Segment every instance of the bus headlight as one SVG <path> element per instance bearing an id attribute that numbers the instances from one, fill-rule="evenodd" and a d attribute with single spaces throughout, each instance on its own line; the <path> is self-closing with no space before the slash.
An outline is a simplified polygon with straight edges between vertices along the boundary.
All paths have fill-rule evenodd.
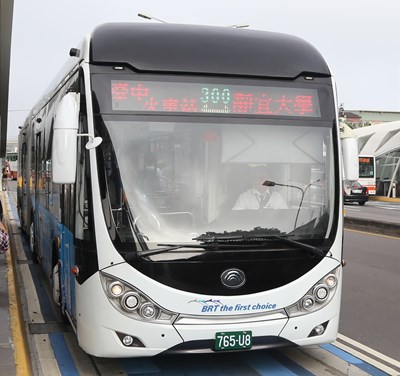
<path id="1" fill-rule="evenodd" d="M 311 311 L 315 304 L 315 300 L 313 296 L 307 295 L 302 299 L 301 304 L 302 308 L 307 311 Z"/>
<path id="2" fill-rule="evenodd" d="M 336 291 L 338 282 L 338 276 L 340 272 L 340 267 L 335 269 L 335 270 L 324 277 L 319 281 L 296 303 L 286 308 L 286 311 L 289 317 L 292 317 L 307 314 L 318 310 L 325 306 L 333 297 Z"/>
<path id="3" fill-rule="evenodd" d="M 147 302 L 140 307 L 140 315 L 145 318 L 150 319 L 154 317 L 156 313 L 156 309 L 152 303 Z"/>
<path id="4" fill-rule="evenodd" d="M 326 300 L 328 298 L 329 294 L 329 288 L 328 286 L 323 284 L 318 284 L 314 289 L 313 294 L 315 298 L 318 302 L 322 302 Z"/>
<path id="5" fill-rule="evenodd" d="M 121 302 L 122 307 L 127 311 L 132 311 L 136 309 L 137 308 L 140 301 L 140 298 L 138 294 L 134 292 L 128 292 L 122 297 Z"/>
<path id="6" fill-rule="evenodd" d="M 332 288 L 336 286 L 337 282 L 337 276 L 334 274 L 330 274 L 324 278 L 324 281 L 326 285 L 330 288 Z"/>
<path id="7" fill-rule="evenodd" d="M 108 287 L 109 294 L 114 297 L 118 297 L 121 296 L 124 291 L 123 285 L 117 281 L 110 283 Z"/>
<path id="8" fill-rule="evenodd" d="M 131 318 L 143 321 L 162 322 L 172 322 L 177 315 L 177 314 L 166 310 L 159 306 L 143 293 L 132 286 L 108 274 L 101 272 L 100 275 L 103 288 L 110 303 L 121 313 Z"/>

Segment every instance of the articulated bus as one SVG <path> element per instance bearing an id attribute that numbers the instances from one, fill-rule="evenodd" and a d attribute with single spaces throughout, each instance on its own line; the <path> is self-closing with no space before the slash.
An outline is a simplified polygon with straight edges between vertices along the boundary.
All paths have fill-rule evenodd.
<path id="1" fill-rule="evenodd" d="M 29 236 L 33 258 L 40 264 L 52 287 L 54 300 L 76 333 L 79 344 L 87 353 L 102 357 L 138 357 L 177 352 L 217 352 L 266 348 L 290 345 L 309 345 L 335 341 L 338 329 L 342 282 L 342 174 L 343 160 L 334 80 L 325 61 L 314 47 L 299 38 L 277 33 L 239 29 L 186 25 L 130 23 L 109 23 L 97 27 L 77 48 L 71 49 L 69 62 L 46 94 L 32 110 L 19 134 L 19 171 L 18 208 L 23 231 Z M 253 193 L 264 198 L 257 205 L 244 198 L 239 206 L 237 198 Z M 253 180 L 255 170 L 260 180 Z"/>
<path id="2" fill-rule="evenodd" d="M 369 155 L 359 155 L 359 181 L 361 185 L 367 187 L 369 195 L 376 195 L 376 171 L 375 156 Z"/>

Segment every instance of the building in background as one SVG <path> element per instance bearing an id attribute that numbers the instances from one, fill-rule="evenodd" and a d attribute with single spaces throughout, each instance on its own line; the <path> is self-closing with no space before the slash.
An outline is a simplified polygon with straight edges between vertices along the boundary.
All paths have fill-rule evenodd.
<path id="1" fill-rule="evenodd" d="M 396 121 L 400 121 L 400 112 L 386 111 L 381 111 L 359 110 L 344 110 L 344 117 L 345 121 L 352 129 L 383 123 Z"/>

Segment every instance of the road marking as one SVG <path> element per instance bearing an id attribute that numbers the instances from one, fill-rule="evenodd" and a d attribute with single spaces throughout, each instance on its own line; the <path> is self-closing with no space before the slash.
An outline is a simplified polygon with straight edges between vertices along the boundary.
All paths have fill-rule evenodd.
<path id="1" fill-rule="evenodd" d="M 393 205 L 389 203 L 390 204 L 380 203 L 376 203 L 378 204 L 371 205 L 371 207 L 376 208 L 385 209 L 396 210 L 400 210 L 400 206 L 398 205 Z"/>
<path id="2" fill-rule="evenodd" d="M 350 211 L 361 212 L 361 209 L 358 209 L 346 207 L 345 209 L 346 211 Z"/>
<path id="3" fill-rule="evenodd" d="M 65 338 L 63 333 L 53 333 L 49 335 L 52 349 L 53 349 L 54 355 L 59 366 L 61 374 L 70 375 L 78 375 L 78 372 L 69 350 L 66 343 Z"/>
<path id="4" fill-rule="evenodd" d="M 361 376 L 368 376 L 367 372 L 361 369 L 355 364 L 350 363 L 336 354 L 325 349 L 320 346 L 309 346 L 302 348 L 295 348 L 281 349 L 280 351 L 285 354 L 290 359 L 302 366 L 314 375 L 336 375 L 340 374 L 344 375 Z"/>
<path id="5" fill-rule="evenodd" d="M 46 334 L 37 334 L 32 336 L 34 337 L 35 348 L 38 354 L 38 366 L 40 366 L 43 376 L 61 376 L 61 373 L 55 358 L 54 353 L 50 344 L 50 337 Z"/>
<path id="6" fill-rule="evenodd" d="M 365 352 L 376 358 L 381 360 L 400 369 L 400 362 L 381 353 L 367 346 L 341 334 L 338 334 L 338 340 L 340 340 L 347 343 L 355 348 Z"/>
<path id="7" fill-rule="evenodd" d="M 347 362 L 354 365 L 360 369 L 364 371 L 370 375 L 377 376 L 387 376 L 388 374 L 381 369 L 385 366 L 378 362 L 374 362 L 374 364 L 365 361 L 359 357 L 355 356 L 354 351 L 350 352 L 350 348 L 345 349 L 338 346 L 336 341 L 334 344 L 330 344 L 322 345 L 321 347 Z"/>

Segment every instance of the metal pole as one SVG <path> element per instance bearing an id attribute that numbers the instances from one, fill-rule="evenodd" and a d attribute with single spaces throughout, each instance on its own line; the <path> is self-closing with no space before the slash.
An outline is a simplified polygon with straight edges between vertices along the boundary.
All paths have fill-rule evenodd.
<path id="1" fill-rule="evenodd" d="M 400 158 L 398 158 L 398 162 L 397 163 L 394 171 L 392 175 L 391 181 L 389 187 L 387 195 L 388 198 L 390 198 L 391 193 L 393 185 L 394 185 L 394 181 L 400 166 Z M 395 192 L 394 190 L 392 198 L 393 197 L 396 197 Z"/>

